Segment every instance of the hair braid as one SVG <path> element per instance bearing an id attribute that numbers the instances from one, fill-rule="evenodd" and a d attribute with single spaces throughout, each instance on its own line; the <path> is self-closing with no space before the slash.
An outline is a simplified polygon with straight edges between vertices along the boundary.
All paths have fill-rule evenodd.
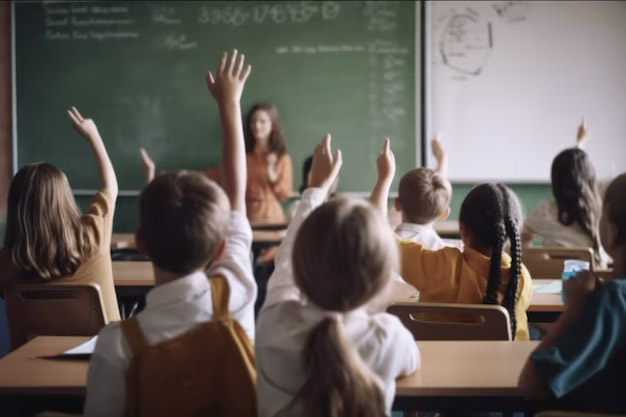
<path id="1" fill-rule="evenodd" d="M 499 188 L 493 187 L 495 198 L 496 207 L 495 214 L 495 218 L 490 219 L 492 226 L 492 235 L 494 239 L 492 250 L 489 273 L 486 293 L 483 299 L 483 304 L 499 304 L 498 294 L 501 281 L 501 258 L 506 232 L 503 220 L 503 209 L 502 194 Z"/>

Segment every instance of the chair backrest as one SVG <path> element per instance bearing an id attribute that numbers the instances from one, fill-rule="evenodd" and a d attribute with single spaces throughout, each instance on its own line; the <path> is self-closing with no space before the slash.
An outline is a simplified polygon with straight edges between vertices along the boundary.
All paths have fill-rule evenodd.
<path id="1" fill-rule="evenodd" d="M 408 302 L 394 303 L 388 307 L 387 312 L 397 316 L 401 321 L 412 333 L 416 340 L 512 340 L 509 315 L 505 307 L 494 305 L 480 305 Z"/>
<path id="2" fill-rule="evenodd" d="M 574 248 L 552 247 L 531 247 L 523 249 L 522 259 L 523 263 L 529 271 L 532 278 L 555 279 L 561 278 L 565 260 L 570 259 L 574 259 L 589 262 L 592 270 L 594 266 L 594 261 L 593 250 L 590 248 Z"/>
<path id="3" fill-rule="evenodd" d="M 17 284 L 5 289 L 5 305 L 10 336 L 11 351 L 22 345 L 35 336 L 44 335 L 67 336 L 91 336 L 97 334 L 107 322 L 104 312 L 103 303 L 100 287 L 95 283 L 87 284 L 61 283 L 43 283 L 39 284 Z"/>

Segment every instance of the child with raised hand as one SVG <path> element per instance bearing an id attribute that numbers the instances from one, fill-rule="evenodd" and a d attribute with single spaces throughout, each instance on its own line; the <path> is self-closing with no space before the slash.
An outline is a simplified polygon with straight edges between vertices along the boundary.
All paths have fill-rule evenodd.
<path id="1" fill-rule="evenodd" d="M 520 227 L 522 219 L 521 206 L 515 194 L 507 187 L 501 184 L 483 184 L 474 188 L 463 201 L 459 220 L 464 249 L 449 247 L 433 251 L 429 250 L 422 244 L 396 236 L 401 256 L 401 276 L 420 292 L 420 301 L 427 302 L 474 304 L 501 304 L 509 311 L 514 340 L 529 340 L 529 334 L 526 312 L 532 293 L 531 277 L 521 261 Z M 386 211 L 386 201 L 390 179 L 382 185 L 377 186 L 372 194 L 372 201 L 382 212 Z M 507 239 L 510 243 L 512 257 L 504 252 L 503 248 Z"/>
<path id="2" fill-rule="evenodd" d="M 257 321 L 256 353 L 258 374 L 257 395 L 260 416 L 266 417 L 279 415 L 336 417 L 343 416 L 389 416 L 395 392 L 395 379 L 418 369 L 420 361 L 419 352 L 411 334 L 396 318 L 386 313 L 368 315 L 363 308 L 386 284 L 397 265 L 397 250 L 388 232 L 386 220 L 367 203 L 337 197 L 324 204 L 324 200 L 341 167 L 341 152 L 331 153 L 329 134 L 315 149 L 308 189 L 304 191 L 301 202 L 278 251 L 275 270 L 269 282 L 266 301 Z"/>
<path id="3" fill-rule="evenodd" d="M 520 376 L 519 386 L 531 399 L 549 399 L 556 402 L 556 407 L 583 411 L 626 414 L 626 398 L 624 394 L 624 370 L 626 366 L 626 174 L 622 174 L 611 183 L 606 191 L 600 224 L 600 236 L 602 243 L 614 260 L 613 278 L 604 284 L 589 271 L 582 271 L 562 284 L 567 301 L 565 310 L 534 352 L 530 356 Z"/>
<path id="4" fill-rule="evenodd" d="M 7 287 L 16 282 L 50 282 L 95 283 L 99 285 L 103 296 L 105 317 L 110 321 L 118 321 L 120 317 L 113 280 L 110 253 L 113 216 L 118 189 L 116 176 L 102 139 L 93 120 L 84 118 L 73 106 L 68 115 L 75 129 L 87 140 L 94 154 L 99 175 L 100 187 L 90 204 L 86 214 L 81 214 L 77 207 L 67 178 L 61 170 L 45 162 L 29 164 L 21 168 L 14 177 L 9 190 L 4 246 L 0 252 L 0 268 L 3 272 L 1 287 Z M 9 317 L 9 321 L 21 319 Z"/>
<path id="5" fill-rule="evenodd" d="M 402 223 L 395 228 L 395 232 L 402 238 L 423 244 L 427 248 L 433 250 L 440 249 L 446 246 L 459 246 L 443 240 L 434 229 L 434 222 L 446 219 L 450 212 L 450 202 L 452 194 L 452 186 L 445 177 L 447 170 L 447 156 L 438 135 L 432 142 L 432 149 L 437 162 L 437 168 L 433 170 L 425 167 L 412 169 L 402 177 L 399 184 L 398 195 L 394 202 L 395 209 L 401 213 Z"/>
<path id="6" fill-rule="evenodd" d="M 552 189 L 555 201 L 543 201 L 538 204 L 525 221 L 523 233 L 523 243 L 526 247 L 537 236 L 543 238 L 543 245 L 548 246 L 577 247 L 590 247 L 594 250 L 595 261 L 598 267 L 606 268 L 609 260 L 599 240 L 599 221 L 601 213 L 601 199 L 595 170 L 587 153 L 583 150 L 589 135 L 587 126 L 583 120 L 578 129 L 576 147 L 563 150 L 553 160 L 551 170 Z"/>
<path id="7" fill-rule="evenodd" d="M 232 364 L 228 361 L 248 348 L 250 360 L 253 351 L 248 339 L 254 339 L 254 306 L 256 287 L 249 258 L 253 233 L 246 217 L 245 195 L 246 173 L 244 136 L 241 122 L 240 99 L 251 66 L 244 67 L 244 56 L 234 51 L 221 57 L 216 76 L 207 73 L 208 88 L 217 102 L 222 123 L 222 165 L 223 189 L 200 172 L 174 171 L 155 177 L 146 187 L 140 197 L 139 229 L 136 234 L 137 248 L 151 257 L 153 263 L 156 287 L 147 294 L 145 310 L 128 320 L 108 325 L 101 331 L 89 365 L 85 411 L 87 416 L 178 416 L 219 414 L 224 416 L 255 415 L 254 378 L 237 380 L 237 393 L 223 391 L 234 378 L 232 368 L 225 366 L 224 372 L 229 376 L 220 381 L 210 371 L 216 361 Z M 226 352 L 224 359 L 216 356 L 217 347 L 210 321 L 224 316 L 224 310 L 235 320 L 234 329 L 244 337 L 231 347 L 240 351 Z M 225 399 L 239 395 L 241 400 L 230 404 L 239 408 L 223 410 L 216 391 Z M 164 361 L 148 361 L 164 357 L 176 359 L 176 363 Z M 165 389 L 162 381 L 172 381 Z"/>

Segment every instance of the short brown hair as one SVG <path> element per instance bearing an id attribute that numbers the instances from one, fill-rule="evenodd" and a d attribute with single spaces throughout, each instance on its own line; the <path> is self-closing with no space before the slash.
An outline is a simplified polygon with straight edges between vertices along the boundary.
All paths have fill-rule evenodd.
<path id="1" fill-rule="evenodd" d="M 230 207 L 228 199 L 222 189 L 215 183 L 200 173 L 187 171 L 171 171 L 156 177 L 142 192 L 140 198 L 140 231 L 145 249 L 155 265 L 170 272 L 186 274 L 207 266 L 213 254 L 225 237 Z"/>
<path id="2" fill-rule="evenodd" d="M 419 224 L 426 224 L 432 222 L 448 208 L 451 200 L 452 188 L 448 180 L 436 172 L 431 169 L 425 168 L 416 168 L 406 173 L 400 180 L 398 197 L 404 217 L 408 222 Z"/>

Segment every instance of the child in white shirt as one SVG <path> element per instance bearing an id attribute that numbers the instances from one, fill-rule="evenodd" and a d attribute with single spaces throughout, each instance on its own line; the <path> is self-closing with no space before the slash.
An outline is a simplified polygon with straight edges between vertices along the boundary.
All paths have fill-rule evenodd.
<path id="1" fill-rule="evenodd" d="M 234 51 L 230 56 L 223 54 L 215 81 L 209 72 L 207 79 L 209 89 L 217 101 L 223 125 L 222 157 L 224 190 L 200 173 L 184 171 L 173 171 L 156 177 L 143 191 L 140 198 L 140 225 L 136 235 L 137 248 L 149 255 L 153 263 L 156 286 L 146 295 L 146 309 L 136 316 L 141 332 L 150 346 L 177 337 L 212 319 L 213 315 L 212 289 L 208 277 L 222 276 L 228 285 L 230 294 L 228 308 L 230 315 L 241 324 L 250 339 L 254 339 L 254 303 L 257 291 L 249 257 L 253 233 L 246 217 L 245 193 L 246 175 L 245 150 L 239 100 L 250 69 L 243 67 L 243 56 Z M 127 372 L 134 355 L 119 323 L 108 324 L 99 334 L 97 344 L 89 364 L 86 400 L 84 414 L 91 417 L 122 417 L 128 415 L 128 404 L 134 400 L 128 397 Z M 148 399 L 157 404 L 168 401 L 168 397 Z M 163 373 L 171 372 L 172 364 L 164 363 Z"/>
<path id="2" fill-rule="evenodd" d="M 436 170 L 425 168 L 417 168 L 408 172 L 401 178 L 397 197 L 394 202 L 395 209 L 401 213 L 402 223 L 396 227 L 395 232 L 402 238 L 424 245 L 427 249 L 436 250 L 452 245 L 456 246 L 461 243 L 444 241 L 434 229 L 433 224 L 437 221 L 445 220 L 449 216 L 452 191 L 451 185 L 445 177 L 447 158 L 445 151 L 438 138 L 432 141 L 433 153 L 439 165 Z"/>
<path id="3" fill-rule="evenodd" d="M 315 150 L 309 188 L 305 191 L 277 254 L 275 270 L 269 282 L 266 302 L 258 317 L 256 346 L 257 372 L 257 398 L 260 416 L 376 416 L 389 415 L 395 392 L 395 378 L 414 372 L 419 367 L 420 354 L 412 335 L 397 318 L 386 313 L 370 315 L 363 308 L 388 282 L 398 263 L 397 249 L 387 230 L 386 219 L 366 203 L 339 198 L 323 203 L 341 165 L 341 154 L 330 152 L 330 135 Z"/>

